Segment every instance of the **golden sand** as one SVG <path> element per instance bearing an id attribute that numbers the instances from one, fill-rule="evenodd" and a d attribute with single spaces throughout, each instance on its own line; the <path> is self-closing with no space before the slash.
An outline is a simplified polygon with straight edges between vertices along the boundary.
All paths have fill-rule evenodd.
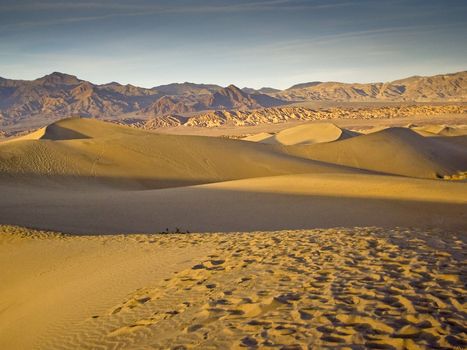
<path id="1" fill-rule="evenodd" d="M 249 141 L 201 136 L 164 135 L 92 120 L 72 118 L 57 122 L 26 136 L 0 142 L 0 226 L 0 261 L 0 349 L 298 349 L 421 349 L 466 347 L 465 243 L 467 228 L 467 137 L 461 127 L 436 126 L 389 128 L 358 134 L 330 125 L 301 126 L 278 134 L 258 135 Z M 203 233 L 177 234 L 186 231 Z"/>
<path id="2" fill-rule="evenodd" d="M 171 349 L 284 348 L 420 349 L 462 347 L 467 345 L 465 313 L 465 275 L 462 271 L 465 236 L 451 232 L 427 230 L 365 228 L 217 234 L 130 235 L 124 236 L 66 236 L 3 226 L 0 244 L 3 287 L 0 292 L 3 310 L 0 316 L 0 346 L 5 349 Z"/>

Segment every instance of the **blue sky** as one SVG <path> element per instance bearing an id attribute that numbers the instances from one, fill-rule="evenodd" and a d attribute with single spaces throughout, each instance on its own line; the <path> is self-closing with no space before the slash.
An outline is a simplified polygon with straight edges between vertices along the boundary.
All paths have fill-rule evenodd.
<path id="1" fill-rule="evenodd" d="M 467 70 L 467 1 L 463 0 L 370 0 L 210 0 L 127 1 L 98 0 L 84 1 L 50 0 L 0 0 L 0 77 L 20 79 L 34 79 L 54 71 L 66 72 L 95 83 L 115 81 L 148 87 L 174 82 L 216 83 L 225 86 L 231 83 L 257 88 L 264 86 L 286 88 L 296 83 L 319 80 L 324 81 L 367 82 L 392 80 L 412 75 L 426 75 Z"/>

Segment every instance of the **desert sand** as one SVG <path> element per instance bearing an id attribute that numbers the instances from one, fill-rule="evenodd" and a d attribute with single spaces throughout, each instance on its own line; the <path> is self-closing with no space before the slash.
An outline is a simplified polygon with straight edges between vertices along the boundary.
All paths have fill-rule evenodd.
<path id="1" fill-rule="evenodd" d="M 466 236 L 441 230 L 391 229 L 366 228 L 237 233 L 147 235 L 71 236 L 2 226 L 0 240 L 2 275 L 0 330 L 0 346 L 5 349 L 237 349 L 279 348 L 284 349 L 329 348 L 378 349 L 423 349 L 464 347 L 467 342 L 465 335 L 465 275 L 462 271 Z"/>
<path id="2" fill-rule="evenodd" d="M 188 349 L 261 348 L 294 349 L 320 348 L 355 349 L 418 349 L 462 347 L 466 345 L 464 252 L 467 228 L 467 137 L 464 125 L 423 125 L 391 126 L 357 131 L 349 126 L 326 124 L 283 125 L 283 129 L 250 135 L 247 140 L 203 136 L 162 134 L 88 119 L 71 118 L 54 123 L 31 134 L 0 142 L 0 311 L 0 349 Z"/>
<path id="3" fill-rule="evenodd" d="M 290 145 L 299 145 L 321 143 L 342 140 L 358 135 L 357 133 L 344 129 L 340 128 L 332 123 L 318 123 L 314 124 L 305 124 L 285 129 L 273 135 L 273 134 L 262 133 L 243 138 L 243 140 L 275 144 Z"/>

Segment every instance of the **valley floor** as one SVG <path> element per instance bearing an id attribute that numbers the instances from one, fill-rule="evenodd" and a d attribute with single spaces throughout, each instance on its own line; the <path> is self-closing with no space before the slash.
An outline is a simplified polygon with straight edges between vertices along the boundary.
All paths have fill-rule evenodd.
<path id="1" fill-rule="evenodd" d="M 440 230 L 361 228 L 339 228 L 268 232 L 141 235 L 73 236 L 29 230 L 11 226 L 1 226 L 0 231 L 0 263 L 2 267 L 0 297 L 0 348 L 5 349 L 254 349 L 350 349 L 409 349 L 462 348 L 466 346 L 465 275 L 462 264 L 466 247 L 465 234 Z"/>

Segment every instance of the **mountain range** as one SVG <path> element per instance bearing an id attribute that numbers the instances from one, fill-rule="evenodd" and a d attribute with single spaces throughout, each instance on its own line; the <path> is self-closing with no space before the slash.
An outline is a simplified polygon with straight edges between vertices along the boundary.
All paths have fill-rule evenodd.
<path id="1" fill-rule="evenodd" d="M 467 100 L 467 71 L 457 73 L 431 76 L 428 77 L 416 76 L 384 83 L 383 82 L 362 84 L 356 83 L 352 84 L 336 82 L 313 82 L 298 84 L 291 87 L 283 91 L 271 93 L 271 95 L 284 100 L 291 101 L 327 100 L 328 101 L 370 101 L 374 100 L 385 101 L 423 102 L 444 101 L 450 101 L 463 102 Z"/>
<path id="2" fill-rule="evenodd" d="M 190 115 L 196 112 L 214 110 L 249 110 L 283 105 L 303 101 L 407 101 L 428 102 L 437 101 L 462 102 L 467 101 L 467 71 L 457 73 L 424 77 L 417 76 L 385 83 L 356 84 L 333 82 L 313 82 L 298 84 L 284 90 L 265 88 L 257 90 L 250 88 L 240 89 L 232 84 L 226 87 L 211 84 L 177 83 L 147 88 L 138 87 L 129 84 L 123 85 L 116 82 L 99 85 L 78 78 L 72 75 L 56 72 L 31 81 L 0 78 L 0 124 L 4 127 L 35 119 L 55 120 L 71 116 L 95 117 L 108 119 L 135 116 L 150 118 L 167 115 Z"/>

